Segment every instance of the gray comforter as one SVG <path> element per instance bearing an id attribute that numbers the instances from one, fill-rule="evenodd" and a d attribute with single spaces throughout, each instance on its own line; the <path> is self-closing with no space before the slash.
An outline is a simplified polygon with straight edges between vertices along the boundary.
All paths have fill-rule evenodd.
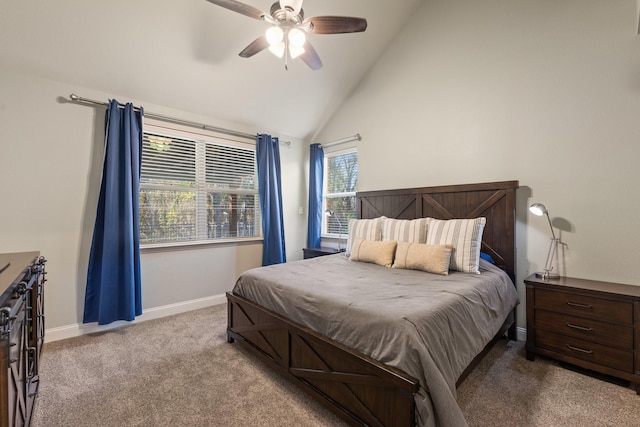
<path id="1" fill-rule="evenodd" d="M 350 261 L 339 254 L 250 270 L 239 278 L 233 292 L 259 304 L 386 364 L 400 369 L 419 380 L 420 388 L 415 397 L 418 426 L 465 426 L 466 422 L 456 401 L 456 381 L 470 362 L 495 335 L 519 299 L 510 278 L 501 270 L 481 259 L 480 275 L 452 272 L 446 277 L 419 271 L 392 269 L 372 264 Z"/>

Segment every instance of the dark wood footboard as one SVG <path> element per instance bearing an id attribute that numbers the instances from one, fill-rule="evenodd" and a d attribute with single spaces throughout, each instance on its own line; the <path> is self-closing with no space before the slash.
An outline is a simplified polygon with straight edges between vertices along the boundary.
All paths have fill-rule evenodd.
<path id="1" fill-rule="evenodd" d="M 389 367 L 373 359 L 302 326 L 256 304 L 229 292 L 228 297 L 228 337 L 230 342 L 234 340 L 251 350 L 295 380 L 297 384 L 311 393 L 324 405 L 352 425 L 387 426 L 415 426 L 415 406 L 413 396 L 418 389 L 418 381 L 400 370 Z"/>

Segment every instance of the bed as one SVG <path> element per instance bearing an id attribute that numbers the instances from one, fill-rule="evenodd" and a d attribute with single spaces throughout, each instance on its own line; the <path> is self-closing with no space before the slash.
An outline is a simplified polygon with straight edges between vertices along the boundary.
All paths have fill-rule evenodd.
<path id="1" fill-rule="evenodd" d="M 443 276 L 418 271 L 393 269 L 369 263 L 354 262 L 339 254 L 251 270 L 243 275 L 228 295 L 228 342 L 238 342 L 293 379 L 322 403 L 352 425 L 397 426 L 464 425 L 464 419 L 455 400 L 455 388 L 478 362 L 494 342 L 507 332 L 510 338 L 515 339 L 514 313 L 518 298 L 515 289 L 515 194 L 517 181 L 489 183 L 367 192 L 359 192 L 356 197 L 358 218 L 368 219 L 384 217 L 405 220 L 421 218 L 486 218 L 482 239 L 482 252 L 490 256 L 494 264 L 480 260 L 480 274 L 456 272 Z M 452 311 L 426 308 L 439 299 L 456 308 Z M 470 306 L 479 306 L 484 314 L 476 314 Z M 414 286 L 430 277 L 428 286 Z"/>

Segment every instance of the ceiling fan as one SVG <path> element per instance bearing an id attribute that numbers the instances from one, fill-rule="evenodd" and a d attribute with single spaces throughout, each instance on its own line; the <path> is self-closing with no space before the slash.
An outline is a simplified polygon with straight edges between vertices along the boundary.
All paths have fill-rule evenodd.
<path id="1" fill-rule="evenodd" d="M 268 48 L 274 55 L 285 59 L 285 69 L 288 69 L 287 59 L 300 57 L 313 71 L 321 68 L 323 64 L 316 51 L 306 38 L 306 33 L 315 34 L 333 34 L 363 32 L 367 27 L 367 20 L 362 18 L 335 16 L 319 16 L 304 18 L 304 12 L 302 8 L 303 0 L 280 0 L 273 3 L 268 14 L 249 5 L 233 0 L 207 0 L 214 4 L 255 19 L 265 21 L 271 25 L 264 34 L 248 45 L 239 55 L 244 58 L 248 58 Z"/>

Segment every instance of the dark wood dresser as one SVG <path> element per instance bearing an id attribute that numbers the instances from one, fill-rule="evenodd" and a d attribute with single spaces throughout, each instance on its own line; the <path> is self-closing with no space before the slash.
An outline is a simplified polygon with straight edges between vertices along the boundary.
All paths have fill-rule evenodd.
<path id="1" fill-rule="evenodd" d="M 527 359 L 534 360 L 536 354 L 546 356 L 590 370 L 627 380 L 635 384 L 636 393 L 640 394 L 640 286 L 635 286 L 565 277 L 544 280 L 533 275 L 525 279 L 527 307 L 527 331 L 526 354 Z"/>
<path id="2" fill-rule="evenodd" d="M 46 273 L 44 268 L 46 260 L 37 252 L 14 253 L 0 254 L 0 328 L 0 426 L 26 426 L 30 424 L 33 405 L 38 392 L 39 384 L 38 368 L 44 340 L 44 285 Z"/>

